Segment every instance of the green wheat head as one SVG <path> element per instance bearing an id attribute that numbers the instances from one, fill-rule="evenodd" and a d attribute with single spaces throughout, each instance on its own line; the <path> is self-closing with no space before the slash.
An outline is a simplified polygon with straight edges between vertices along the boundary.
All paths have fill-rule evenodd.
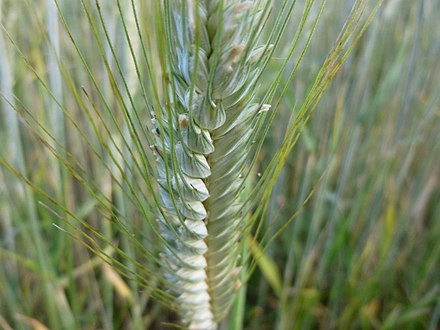
<path id="1" fill-rule="evenodd" d="M 245 216 L 240 196 L 244 186 L 247 167 L 258 115 L 269 107 L 258 102 L 255 97 L 258 79 L 272 47 L 257 44 L 267 11 L 261 3 L 225 1 L 194 1 L 186 3 L 172 1 L 169 10 L 170 28 L 167 34 L 170 38 L 170 77 L 168 106 L 164 107 L 162 115 L 162 125 L 158 125 L 158 176 L 163 209 L 160 219 L 162 232 L 167 242 L 167 248 L 163 259 L 167 267 L 166 274 L 175 285 L 178 304 L 184 322 L 191 329 L 215 329 L 217 324 L 226 314 L 240 285 L 239 281 L 240 269 L 239 260 L 240 244 L 245 226 Z"/>

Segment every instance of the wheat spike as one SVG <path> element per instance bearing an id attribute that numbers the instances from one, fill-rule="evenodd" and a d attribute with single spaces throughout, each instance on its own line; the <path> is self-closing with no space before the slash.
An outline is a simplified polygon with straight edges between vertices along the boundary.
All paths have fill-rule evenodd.
<path id="1" fill-rule="evenodd" d="M 169 34 L 172 53 L 172 77 L 169 88 L 172 98 L 168 108 L 164 107 L 161 115 L 163 124 L 158 126 L 158 159 L 160 194 L 164 211 L 159 218 L 162 232 L 168 243 L 163 256 L 167 277 L 173 286 L 178 308 L 184 324 L 190 329 L 216 329 L 219 321 L 226 315 L 239 285 L 239 255 L 240 239 L 245 223 L 240 196 L 243 185 L 243 177 L 250 149 L 252 129 L 259 112 L 269 107 L 256 102 L 254 97 L 257 79 L 261 73 L 262 63 L 269 53 L 270 46 L 257 46 L 255 37 L 261 30 L 262 2 L 244 1 L 201 1 L 171 1 L 171 19 L 173 26 Z"/>

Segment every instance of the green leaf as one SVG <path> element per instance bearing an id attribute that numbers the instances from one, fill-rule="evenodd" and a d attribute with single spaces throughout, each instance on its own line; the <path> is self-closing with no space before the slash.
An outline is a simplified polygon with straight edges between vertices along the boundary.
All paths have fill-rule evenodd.
<path id="1" fill-rule="evenodd" d="M 256 240 L 250 237 L 248 241 L 249 245 L 249 249 L 264 277 L 270 285 L 277 296 L 280 297 L 282 289 L 282 280 L 277 266 L 274 260 L 269 256 L 264 251 Z"/>

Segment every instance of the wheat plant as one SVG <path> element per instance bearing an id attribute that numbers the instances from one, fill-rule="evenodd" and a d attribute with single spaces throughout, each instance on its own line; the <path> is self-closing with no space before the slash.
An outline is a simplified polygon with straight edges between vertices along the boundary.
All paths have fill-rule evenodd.
<path id="1" fill-rule="evenodd" d="M 172 0 L 123 3 L 117 0 L 113 4 L 81 0 L 81 7 L 67 1 L 47 1 L 49 19 L 43 24 L 45 11 L 26 1 L 21 5 L 28 10 L 29 19 L 40 34 L 48 57 L 49 73 L 38 67 L 41 59 L 28 51 L 29 41 L 11 28 L 21 18 L 2 18 L 1 42 L 9 45 L 3 58 L 10 60 L 12 55 L 31 80 L 29 88 L 39 90 L 42 97 L 38 100 L 15 97 L 10 82 L 6 81 L 2 87 L 3 110 L 14 126 L 5 139 L 17 147 L 1 149 L 0 162 L 12 185 L 19 181 L 29 196 L 28 212 L 34 228 L 34 239 L 42 240 L 43 234 L 37 229 L 38 217 L 51 217 L 60 236 L 69 234 L 130 280 L 133 292 L 142 292 L 178 312 L 182 326 L 189 329 L 218 329 L 236 301 L 235 311 L 240 310 L 240 300 L 235 298 L 256 265 L 249 257 L 259 249 L 257 239 L 266 235 L 260 225 L 269 204 L 271 191 L 299 135 L 329 84 L 371 20 L 380 2 L 356 1 L 347 15 L 346 23 L 316 73 L 314 82 L 292 116 L 278 149 L 262 174 L 256 176 L 253 166 L 289 86 L 305 56 L 327 1 L 294 1 Z M 73 315 L 63 289 L 49 283 L 45 289 L 51 315 Z M 35 168 L 23 167 L 26 162 L 18 130 L 24 130 L 31 145 L 40 152 Z M 49 322 L 55 327 L 75 328 L 77 321 L 72 317 L 54 318 Z M 43 247 L 38 253 L 45 276 L 52 276 L 51 261 Z M 86 30 L 75 24 L 75 15 L 86 18 Z M 43 170 L 53 171 L 50 178 L 36 175 Z M 133 315 L 138 315 L 138 327 L 143 328 L 139 310 L 133 309 Z M 45 104 L 44 111 L 35 110 L 37 102 Z M 10 78 L 12 65 L 2 66 Z M 60 25 L 61 37 L 51 31 Z M 56 304 L 55 297 L 62 297 L 63 304 Z M 288 40 L 286 48 L 279 47 L 284 39 Z"/>
<path id="2" fill-rule="evenodd" d="M 230 306 L 239 287 L 240 265 L 238 261 L 240 254 L 240 242 L 246 225 L 243 205 L 239 199 L 245 181 L 247 161 L 254 137 L 254 129 L 260 113 L 268 110 L 269 106 L 259 103 L 255 98 L 255 88 L 270 51 L 269 45 L 257 45 L 258 38 L 264 25 L 268 8 L 259 8 L 262 4 L 249 1 L 238 3 L 230 1 L 221 2 L 201 1 L 184 3 L 173 2 L 169 9 L 172 28 L 167 34 L 170 38 L 170 81 L 169 112 L 162 115 L 163 123 L 157 133 L 162 137 L 159 143 L 159 181 L 161 185 L 160 193 L 165 211 L 161 219 L 164 234 L 170 247 L 166 253 L 165 261 L 169 266 L 168 275 L 178 288 L 177 297 L 183 319 L 190 329 L 215 329 L 218 322 L 223 319 Z M 176 241 L 174 231 L 179 234 L 180 239 Z"/>

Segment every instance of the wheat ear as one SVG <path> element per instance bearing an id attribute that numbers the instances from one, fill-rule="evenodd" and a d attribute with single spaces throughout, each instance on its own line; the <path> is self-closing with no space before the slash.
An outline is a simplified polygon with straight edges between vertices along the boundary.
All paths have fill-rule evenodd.
<path id="1" fill-rule="evenodd" d="M 243 176 L 249 154 L 255 121 L 261 106 L 254 98 L 257 80 L 270 49 L 268 45 L 256 46 L 256 40 L 264 20 L 262 1 L 201 1 L 170 1 L 169 16 L 172 27 L 168 32 L 171 52 L 171 77 L 168 89 L 170 97 L 168 106 L 163 108 L 161 124 L 158 128 L 159 171 L 160 193 L 163 209 L 159 220 L 167 245 L 163 258 L 167 267 L 166 273 L 176 295 L 177 306 L 184 324 L 190 329 L 216 329 L 218 323 L 226 314 L 238 289 L 240 268 L 239 261 L 240 239 L 245 225 L 240 196 L 243 186 Z"/>

